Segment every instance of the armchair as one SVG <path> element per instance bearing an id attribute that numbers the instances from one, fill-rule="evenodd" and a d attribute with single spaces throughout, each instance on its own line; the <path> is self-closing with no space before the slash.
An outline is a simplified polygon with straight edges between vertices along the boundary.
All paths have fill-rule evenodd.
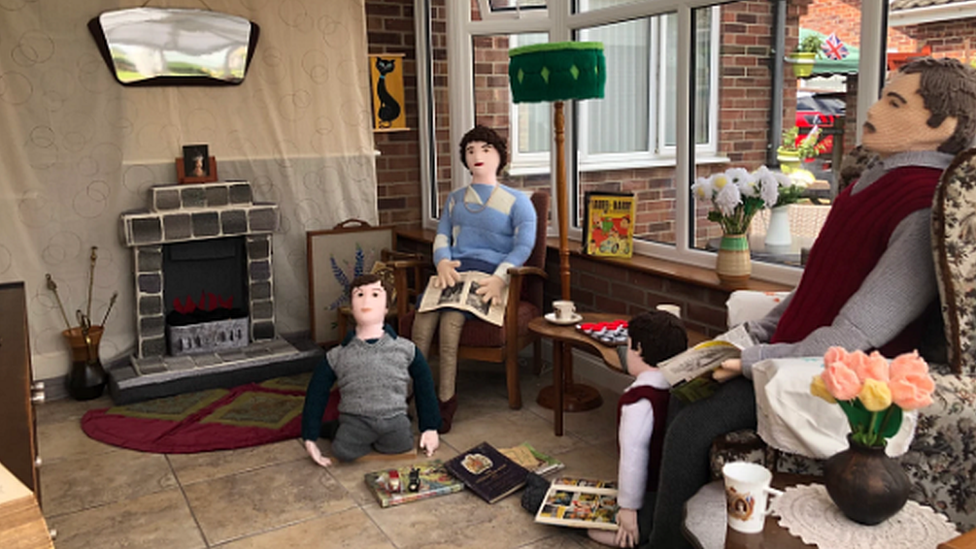
<path id="1" fill-rule="evenodd" d="M 900 459 L 913 484 L 910 498 L 944 512 L 963 532 L 976 528 L 976 487 L 971 480 L 976 473 L 976 352 L 972 338 L 976 327 L 976 252 L 976 222 L 972 217 L 976 207 L 976 148 L 958 154 L 941 178 L 932 207 L 932 239 L 948 355 L 948 361 L 930 361 L 931 374 L 936 384 L 933 404 L 920 410 L 916 432 L 908 451 Z M 776 471 L 806 474 L 820 474 L 821 462 L 806 457 L 779 451 L 769 447 L 752 431 L 740 431 L 716 439 L 712 453 L 713 471 L 726 461 L 745 459 L 762 462 Z M 747 302 L 732 295 L 729 312 L 739 322 L 747 319 L 741 311 L 732 311 L 732 302 Z"/>
<path id="2" fill-rule="evenodd" d="M 537 369 L 540 364 L 540 342 L 537 336 L 528 330 L 529 320 L 542 315 L 544 283 L 547 275 L 544 269 L 546 253 L 546 241 L 550 202 L 549 194 L 534 192 L 531 197 L 538 218 L 535 247 L 523 266 L 509 269 L 510 280 L 507 307 L 503 326 L 496 326 L 478 319 L 471 319 L 466 322 L 461 334 L 458 359 L 478 360 L 505 364 L 508 396 L 510 409 L 518 409 L 522 406 L 517 356 L 519 351 L 529 344 L 533 344 L 533 363 Z M 405 299 L 397 299 L 399 333 L 407 337 L 411 336 L 415 313 L 412 302 Z M 395 269 L 395 286 L 398 292 L 411 286 L 406 269 Z M 427 279 L 421 280 L 415 274 L 413 282 L 414 287 L 424 288 Z M 438 347 L 432 344 L 431 353 Z M 403 266 L 413 266 L 411 262 Z"/>

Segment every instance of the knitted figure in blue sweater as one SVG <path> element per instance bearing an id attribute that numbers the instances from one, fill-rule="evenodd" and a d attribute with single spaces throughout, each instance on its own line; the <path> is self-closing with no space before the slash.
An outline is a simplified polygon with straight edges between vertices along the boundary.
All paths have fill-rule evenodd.
<path id="1" fill-rule="evenodd" d="M 522 266 L 531 254 L 535 241 L 537 219 L 535 210 L 529 198 L 523 192 L 498 183 L 498 177 L 507 162 L 507 148 L 504 140 L 495 131 L 483 126 L 476 126 L 462 138 L 459 152 L 462 163 L 471 173 L 473 183 L 450 193 L 444 205 L 433 246 L 433 258 L 437 271 L 436 285 L 441 288 L 452 287 L 460 281 L 460 272 L 480 271 L 491 275 L 477 282 L 481 285 L 477 292 L 485 302 L 495 303 L 506 292 L 509 281 L 508 268 Z M 458 345 L 467 314 L 459 310 L 442 309 L 417 314 L 412 331 L 412 340 L 426 357 L 436 328 L 439 323 L 439 382 L 438 395 L 442 420 L 441 433 L 449 432 L 457 404 L 455 389 Z"/>
<path id="2" fill-rule="evenodd" d="M 307 453 L 318 464 L 327 468 L 333 461 L 323 456 L 316 442 L 321 432 L 321 423 L 333 384 L 337 385 L 340 394 L 338 426 L 331 445 L 333 455 L 341 461 L 351 461 L 373 451 L 386 454 L 408 453 L 413 447 L 414 441 L 406 403 L 408 384 L 412 379 L 421 436 L 419 445 L 430 457 L 439 446 L 438 430 L 440 419 L 432 376 L 425 358 L 411 341 L 399 337 L 383 323 L 389 304 L 389 292 L 378 275 L 368 274 L 356 278 L 350 286 L 351 306 L 357 329 L 348 335 L 343 343 L 331 349 L 316 368 L 307 390 L 302 419 L 302 435 Z"/>

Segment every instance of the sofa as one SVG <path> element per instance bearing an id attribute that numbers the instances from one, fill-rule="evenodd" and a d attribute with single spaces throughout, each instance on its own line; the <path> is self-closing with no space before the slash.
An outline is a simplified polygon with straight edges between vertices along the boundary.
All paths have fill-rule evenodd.
<path id="1" fill-rule="evenodd" d="M 932 236 L 947 353 L 944 359 L 929 360 L 931 373 L 936 385 L 933 404 L 919 411 L 917 429 L 907 452 L 899 458 L 913 484 L 910 498 L 942 512 L 964 532 L 976 528 L 976 434 L 976 148 L 959 154 L 943 175 L 938 186 L 932 209 Z M 820 475 L 822 461 L 777 450 L 767 445 L 754 431 L 738 431 L 719 438 L 713 443 L 712 462 L 713 475 L 718 478 L 721 465 L 727 461 L 744 460 L 761 463 L 775 471 Z M 729 299 L 730 323 L 764 315 L 765 311 L 755 297 L 735 293 Z M 741 310 L 743 305 L 755 307 L 753 314 Z"/>

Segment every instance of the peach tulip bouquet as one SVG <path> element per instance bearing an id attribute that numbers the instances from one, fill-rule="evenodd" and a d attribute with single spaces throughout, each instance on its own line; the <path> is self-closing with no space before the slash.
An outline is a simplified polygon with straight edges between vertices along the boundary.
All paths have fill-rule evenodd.
<path id="1" fill-rule="evenodd" d="M 932 394 L 936 385 L 929 374 L 927 363 L 916 352 L 901 354 L 890 362 L 875 350 L 869 355 L 859 350 L 849 353 L 841 347 L 831 347 L 824 355 L 824 371 L 813 378 L 810 389 L 812 394 L 829 402 L 839 404 L 847 416 L 851 430 L 851 439 L 861 445 L 873 447 L 885 447 L 886 439 L 897 433 L 901 425 L 903 412 L 925 407 L 932 403 Z"/>

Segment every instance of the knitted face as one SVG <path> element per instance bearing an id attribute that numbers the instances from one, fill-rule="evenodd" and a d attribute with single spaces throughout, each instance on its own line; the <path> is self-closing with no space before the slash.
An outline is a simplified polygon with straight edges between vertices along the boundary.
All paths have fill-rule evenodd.
<path id="1" fill-rule="evenodd" d="M 888 82 L 882 91 L 881 98 L 869 109 L 863 129 L 862 142 L 865 148 L 882 156 L 886 156 L 907 151 L 934 151 L 954 133 L 958 119 L 947 117 L 937 129 L 931 127 L 926 123 L 932 113 L 925 107 L 923 97 L 918 93 L 921 75 L 917 73 L 908 74 L 896 73 Z"/>
<path id="2" fill-rule="evenodd" d="M 498 167 L 500 163 L 500 155 L 493 145 L 482 141 L 473 141 L 467 144 L 465 151 L 465 157 L 467 166 L 472 174 L 472 182 L 479 183 L 494 184 L 496 181 L 496 175 Z"/>
<path id="3" fill-rule="evenodd" d="M 380 281 L 356 287 L 352 292 L 351 301 L 352 312 L 357 324 L 361 327 L 382 325 L 387 311 L 387 294 Z"/>

